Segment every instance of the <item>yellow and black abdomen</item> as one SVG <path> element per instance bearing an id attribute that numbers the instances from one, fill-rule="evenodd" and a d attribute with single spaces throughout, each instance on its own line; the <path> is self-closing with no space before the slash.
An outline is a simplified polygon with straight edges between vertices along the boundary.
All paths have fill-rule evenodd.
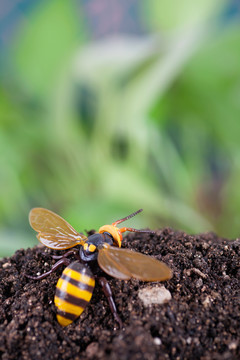
<path id="1" fill-rule="evenodd" d="M 93 290 L 95 285 L 95 280 L 92 273 L 90 269 L 77 261 L 72 263 L 64 269 L 63 273 L 56 286 L 56 291 L 54 299 L 54 302 L 57 308 L 57 318 L 60 325 L 66 326 L 73 322 L 76 318 L 80 316 L 91 299 Z"/>

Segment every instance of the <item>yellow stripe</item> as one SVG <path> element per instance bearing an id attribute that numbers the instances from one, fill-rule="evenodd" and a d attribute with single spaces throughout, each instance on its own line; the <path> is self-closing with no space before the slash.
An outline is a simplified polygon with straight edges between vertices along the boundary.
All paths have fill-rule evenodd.
<path id="1" fill-rule="evenodd" d="M 67 268 L 65 268 L 65 270 L 63 272 L 65 275 L 75 280 L 83 282 L 85 284 L 87 284 L 94 287 L 95 283 L 95 280 L 92 278 L 86 275 L 84 275 L 74 270 Z"/>
<path id="2" fill-rule="evenodd" d="M 60 315 L 57 314 L 57 318 L 58 322 L 60 325 L 65 327 L 66 326 L 67 326 L 73 322 L 72 320 L 68 319 L 65 318 Z"/>
<path id="3" fill-rule="evenodd" d="M 81 299 L 83 299 L 89 302 L 92 296 L 92 293 L 86 290 L 83 290 L 71 284 L 67 281 L 60 278 L 56 286 L 58 288 L 62 291 L 67 292 L 67 293 L 75 296 Z"/>
<path id="4" fill-rule="evenodd" d="M 76 305 L 71 304 L 63 300 L 56 296 L 54 298 L 54 302 L 56 306 L 59 310 L 63 311 L 76 315 L 76 317 L 81 315 L 80 314 L 84 311 L 84 308 L 81 307 Z"/>

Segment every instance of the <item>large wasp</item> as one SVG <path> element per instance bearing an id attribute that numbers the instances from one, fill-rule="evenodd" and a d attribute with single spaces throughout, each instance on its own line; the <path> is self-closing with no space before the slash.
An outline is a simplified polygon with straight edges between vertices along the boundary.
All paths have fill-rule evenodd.
<path id="1" fill-rule="evenodd" d="M 170 279 L 172 275 L 171 269 L 166 264 L 146 255 L 126 249 L 121 248 L 122 235 L 125 231 L 136 232 L 150 232 L 147 230 L 139 230 L 127 227 L 118 228 L 117 225 L 141 212 L 142 208 L 126 217 L 116 221 L 110 225 L 101 226 L 98 232 L 88 237 L 78 232 L 66 221 L 58 215 L 51 211 L 43 208 L 34 208 L 30 211 L 29 218 L 31 227 L 38 232 L 37 237 L 40 242 L 47 247 L 56 250 L 62 250 L 71 249 L 61 256 L 51 256 L 58 261 L 53 266 L 51 270 L 39 276 L 26 276 L 32 279 L 38 280 L 46 277 L 62 265 L 67 265 L 57 283 L 54 300 L 57 310 L 57 319 L 60 325 L 67 326 L 80 316 L 91 299 L 96 280 L 99 282 L 108 301 L 112 313 L 121 328 L 122 322 L 117 312 L 110 287 L 103 273 L 104 272 L 117 279 L 126 280 L 133 278 L 145 281 L 162 281 Z M 70 255 L 74 255 L 76 260 L 72 262 L 69 258 Z M 79 249 L 73 247 L 77 245 L 81 245 Z"/>

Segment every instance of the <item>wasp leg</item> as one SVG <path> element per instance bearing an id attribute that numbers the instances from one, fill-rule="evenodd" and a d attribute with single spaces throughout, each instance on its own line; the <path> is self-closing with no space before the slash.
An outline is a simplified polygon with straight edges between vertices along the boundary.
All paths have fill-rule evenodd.
<path id="1" fill-rule="evenodd" d="M 78 252 L 79 254 L 79 250 L 74 248 L 75 249 L 72 249 L 68 251 L 62 255 L 58 256 L 59 255 L 51 255 L 52 258 L 56 260 L 64 258 L 66 258 L 71 255 L 76 255 L 74 256 L 78 259 L 79 257 Z"/>
<path id="2" fill-rule="evenodd" d="M 105 277 L 99 277 L 98 280 L 102 288 L 104 293 L 107 298 L 110 308 L 115 320 L 118 322 L 120 328 L 124 327 L 123 326 L 122 320 L 120 318 L 117 312 L 116 306 L 112 296 L 112 292 L 110 287 Z"/>
<path id="3" fill-rule="evenodd" d="M 37 276 L 33 276 L 25 274 L 26 277 L 34 280 L 38 280 L 42 279 L 46 277 L 55 271 L 62 265 L 69 265 L 71 261 L 70 260 L 66 258 L 63 258 L 61 259 L 55 264 L 53 266 L 49 271 L 41 275 Z"/>

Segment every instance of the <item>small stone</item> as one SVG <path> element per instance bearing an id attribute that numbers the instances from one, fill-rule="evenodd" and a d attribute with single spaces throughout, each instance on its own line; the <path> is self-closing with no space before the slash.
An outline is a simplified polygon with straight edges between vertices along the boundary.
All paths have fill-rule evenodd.
<path id="1" fill-rule="evenodd" d="M 92 342 L 91 344 L 87 346 L 86 351 L 87 356 L 91 358 L 97 354 L 99 350 L 99 346 L 97 342 Z"/>
<path id="2" fill-rule="evenodd" d="M 11 266 L 11 264 L 7 262 L 2 265 L 2 266 L 4 269 Z"/>
<path id="3" fill-rule="evenodd" d="M 202 278 L 201 278 L 197 280 L 196 284 L 196 288 L 198 288 L 202 286 L 203 285 L 203 281 Z"/>
<path id="4" fill-rule="evenodd" d="M 203 302 L 203 306 L 206 307 L 208 307 L 211 303 L 211 298 L 208 296 L 207 295 Z"/>
<path id="5" fill-rule="evenodd" d="M 154 304 L 162 304 L 167 302 L 172 299 L 171 293 L 163 286 L 159 286 L 161 287 L 146 287 L 142 289 L 139 290 L 138 295 L 140 299 L 146 307 L 151 305 Z"/>
<path id="6" fill-rule="evenodd" d="M 162 343 L 161 339 L 157 337 L 156 336 L 153 340 L 154 344 L 158 346 L 160 346 Z"/>
<path id="7" fill-rule="evenodd" d="M 238 345 L 239 344 L 235 341 L 232 341 L 228 346 L 229 349 L 232 350 L 236 350 L 236 349 Z"/>

